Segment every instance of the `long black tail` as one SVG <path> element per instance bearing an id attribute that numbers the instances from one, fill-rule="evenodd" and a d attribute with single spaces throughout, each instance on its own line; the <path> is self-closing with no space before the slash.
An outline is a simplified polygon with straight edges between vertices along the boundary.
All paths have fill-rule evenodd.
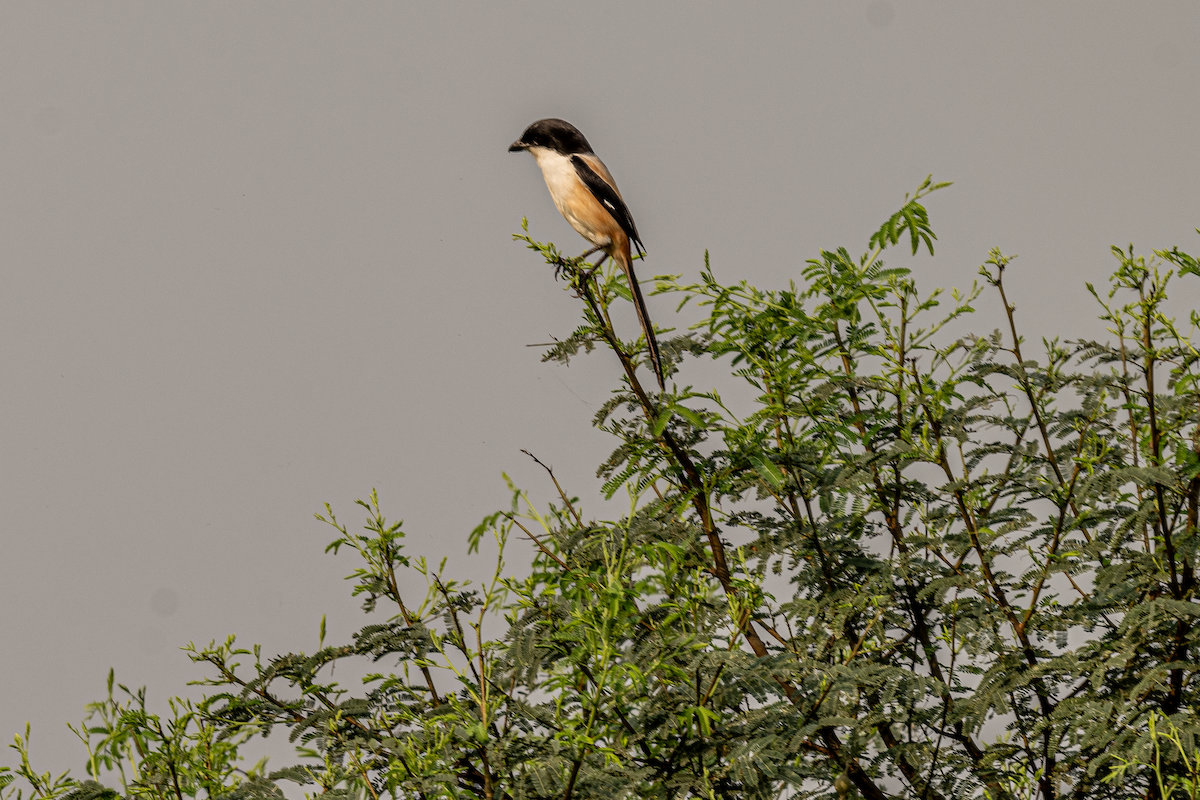
<path id="1" fill-rule="evenodd" d="M 665 391 L 665 385 L 663 369 L 658 345 L 643 295 L 633 270 L 631 258 L 625 253 L 621 253 L 617 259 L 624 270 L 637 313 L 646 341 L 652 367 L 661 390 Z"/>

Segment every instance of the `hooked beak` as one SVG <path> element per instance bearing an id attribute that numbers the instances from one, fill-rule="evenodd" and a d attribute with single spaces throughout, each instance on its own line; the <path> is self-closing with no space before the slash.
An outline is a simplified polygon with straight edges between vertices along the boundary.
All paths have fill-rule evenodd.
<path id="1" fill-rule="evenodd" d="M 518 152 L 528 150 L 530 147 L 519 139 L 513 143 L 508 149 L 509 152 Z"/>

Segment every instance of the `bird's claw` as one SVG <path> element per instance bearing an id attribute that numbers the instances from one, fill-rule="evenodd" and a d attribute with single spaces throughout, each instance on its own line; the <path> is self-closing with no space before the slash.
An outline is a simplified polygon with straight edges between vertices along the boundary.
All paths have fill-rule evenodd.
<path id="1" fill-rule="evenodd" d="M 554 261 L 554 276 L 556 280 L 562 278 L 564 275 L 570 278 L 577 278 L 583 280 L 591 279 L 599 267 L 595 266 L 586 269 L 581 266 L 582 258 L 566 259 L 561 256 L 557 256 Z"/>
<path id="2" fill-rule="evenodd" d="M 565 259 L 561 256 L 556 256 L 554 263 L 554 274 L 555 280 L 560 279 L 564 274 L 569 276 L 576 272 L 576 267 L 574 263 Z"/>

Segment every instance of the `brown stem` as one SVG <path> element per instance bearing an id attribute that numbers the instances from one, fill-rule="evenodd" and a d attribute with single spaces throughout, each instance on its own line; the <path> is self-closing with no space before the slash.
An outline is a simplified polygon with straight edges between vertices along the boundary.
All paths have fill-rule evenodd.
<path id="1" fill-rule="evenodd" d="M 477 684 L 482 684 L 482 678 L 475 666 L 474 660 L 471 656 L 465 637 L 465 632 L 459 618 L 458 611 L 449 597 L 448 591 L 439 578 L 435 578 L 435 585 L 446 602 L 446 609 L 457 634 L 457 640 L 451 639 L 451 641 L 464 656 Z"/>
<path id="2" fill-rule="evenodd" d="M 566 789 L 563 796 L 563 800 L 571 800 L 578 774 L 583 760 L 583 755 L 575 760 L 571 771 Z"/>
<path id="3" fill-rule="evenodd" d="M 831 590 L 834 584 L 831 570 L 819 538 L 818 532 L 811 506 L 811 501 L 800 471 L 793 472 L 791 465 L 780 465 L 795 482 L 800 491 L 807 513 L 807 517 L 811 531 L 814 551 L 826 586 Z M 784 451 L 784 440 L 786 439 L 788 453 L 795 453 L 795 443 L 793 434 L 784 417 L 784 424 L 777 418 L 775 424 L 776 446 L 780 451 Z M 787 503 L 780 502 L 781 507 L 789 510 L 802 531 L 803 523 L 795 492 L 789 489 L 787 496 Z M 782 409 L 786 404 L 785 389 L 780 385 L 778 401 Z M 763 373 L 764 386 L 770 386 L 770 374 L 764 366 Z M 774 493 L 769 484 L 768 489 Z"/>
<path id="4" fill-rule="evenodd" d="M 914 624 L 914 629 L 931 673 L 935 679 L 949 687 L 944 679 L 928 627 L 927 610 L 908 580 L 904 579 L 903 586 Z M 859 432 L 865 450 L 873 456 L 877 452 L 871 440 L 863 418 L 863 411 L 854 379 L 853 366 L 839 327 L 835 322 L 831 328 L 838 347 L 844 373 L 847 379 L 847 390 L 854 412 L 854 423 Z M 903 556 L 907 556 L 909 552 L 897 510 L 891 506 L 877 466 L 873 462 L 870 467 L 876 495 L 894 544 Z M 969 755 L 978 763 L 984 753 L 964 734 Z M 891 734 L 890 727 L 885 734 L 881 725 L 880 734 L 886 745 Z M 913 780 L 920 781 L 919 776 L 913 770 Z M 905 771 L 906 764 L 900 768 Z"/>
<path id="5" fill-rule="evenodd" d="M 413 619 L 402 600 L 400 593 L 392 559 L 388 557 L 387 562 L 389 588 L 401 611 L 402 616 L 407 626 L 411 628 L 415 625 Z M 434 702 L 435 707 L 442 705 L 442 701 L 438 693 L 431 673 L 427 666 L 423 664 L 419 667 Z"/>
<path id="6" fill-rule="evenodd" d="M 527 449 L 523 449 L 520 451 L 528 456 L 546 471 L 553 482 L 563 502 L 575 520 L 577 525 L 584 527 L 581 518 L 559 483 L 551 468 L 542 462 Z"/>
<path id="7" fill-rule="evenodd" d="M 736 596 L 737 591 L 732 582 L 724 547 L 713 519 L 704 482 L 690 457 L 669 432 L 664 429 L 660 435 L 660 442 L 683 473 L 685 488 L 691 495 L 691 501 L 708 540 L 713 559 L 713 572 L 727 595 Z M 592 280 L 582 280 L 577 285 L 599 326 L 601 334 L 620 361 L 631 388 L 648 422 L 653 425 L 657 417 L 657 410 L 638 380 L 632 359 L 622 348 L 606 315 L 592 290 Z M 887 796 L 874 782 L 857 761 L 844 755 L 842 743 L 833 728 L 827 727 L 818 732 L 833 760 L 844 768 L 851 780 L 867 800 L 887 800 Z M 752 622 L 747 622 L 742 630 L 743 636 L 756 656 L 762 658 L 769 652 Z M 773 676 L 791 703 L 798 703 L 799 697 L 796 688 L 785 678 Z"/>
<path id="8" fill-rule="evenodd" d="M 1118 322 L 1118 329 L 1122 375 L 1121 390 L 1123 394 L 1128 415 L 1130 430 L 1130 450 L 1135 468 L 1139 466 L 1140 445 L 1138 437 L 1138 428 L 1134 412 L 1135 405 L 1130 388 L 1131 382 L 1128 370 L 1128 357 L 1123 322 Z M 1151 549 L 1149 535 L 1144 520 L 1142 524 L 1143 542 L 1147 554 Z M 1134 482 L 1139 508 L 1144 500 L 1140 481 Z"/>
<path id="9" fill-rule="evenodd" d="M 1020 624 L 1022 629 L 1025 629 L 1036 611 L 1038 599 L 1050 572 L 1053 558 L 1056 556 L 1063 530 L 1068 502 L 1062 502 L 1060 506 L 1051 543 L 1047 553 L 1045 565 L 1032 592 L 1028 610 Z M 1068 500 L 1073 493 L 1078 478 L 1082 469 L 1082 465 L 1077 463 L 1067 488 Z"/>
<path id="10" fill-rule="evenodd" d="M 1142 343 L 1145 355 L 1144 373 L 1145 373 L 1147 408 L 1151 439 L 1151 459 L 1155 467 L 1162 467 L 1162 442 L 1158 422 L 1155 391 L 1155 375 L 1156 359 L 1152 338 L 1152 307 L 1147 304 L 1143 287 L 1139 286 L 1144 317 L 1142 321 Z M 1162 537 L 1167 558 L 1169 577 L 1169 585 L 1172 597 L 1176 600 L 1180 599 L 1179 583 L 1177 574 L 1175 553 L 1172 532 L 1168 519 L 1163 485 L 1158 480 L 1154 484 L 1156 506 L 1159 520 L 1158 529 Z"/>
<path id="11" fill-rule="evenodd" d="M 1042 416 L 1040 404 L 1034 392 L 1026 370 L 1020 348 L 1020 341 L 1015 324 L 1015 306 L 1008 302 L 1003 284 L 1004 265 L 1000 264 L 995 282 L 1004 306 L 1013 342 L 1012 353 L 1016 360 L 1019 373 L 1018 380 L 1029 402 L 1050 464 L 1060 487 L 1064 484 L 1064 479 L 1044 420 Z M 1087 529 L 1081 525 L 1080 529 L 1086 541 L 1091 542 L 1091 536 Z M 1079 513 L 1073 500 L 1070 507 L 1078 519 Z"/>
<path id="12" fill-rule="evenodd" d="M 691 496 L 691 502 L 699 517 L 702 529 L 707 537 L 713 557 L 713 572 L 727 594 L 735 595 L 737 589 L 733 586 L 725 552 L 708 503 L 707 491 L 700 473 L 685 450 L 678 443 L 669 431 L 664 429 L 660 435 L 660 443 L 674 460 L 683 473 L 685 487 Z M 610 324 L 605 320 L 600 326 L 602 335 L 621 362 L 630 386 L 638 400 L 647 422 L 653 425 L 657 418 L 657 408 L 646 393 L 636 375 L 636 369 L 631 358 L 620 345 Z M 591 281 L 585 281 L 580 284 L 582 292 L 598 322 L 605 318 L 592 290 Z M 751 624 L 745 633 L 748 642 L 758 657 L 767 655 L 767 649 Z"/>
<path id="13" fill-rule="evenodd" d="M 549 549 L 527 528 L 512 514 L 505 512 L 501 512 L 509 521 L 517 525 L 538 548 L 542 553 L 556 562 L 564 571 L 569 570 L 568 565 L 559 556 Z"/>

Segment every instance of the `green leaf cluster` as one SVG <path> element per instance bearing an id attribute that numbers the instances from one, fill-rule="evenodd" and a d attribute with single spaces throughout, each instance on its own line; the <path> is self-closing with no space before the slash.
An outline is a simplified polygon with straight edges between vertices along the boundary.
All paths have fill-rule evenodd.
<path id="1" fill-rule="evenodd" d="M 545 354 L 562 362 L 599 349 L 617 356 L 621 377 L 592 423 L 617 441 L 598 473 L 617 519 L 596 519 L 544 468 L 555 500 L 543 507 L 510 483 L 511 503 L 470 533 L 469 547 L 494 553 L 492 576 L 476 586 L 405 552 L 402 524 L 385 519 L 374 492 L 362 505 L 367 524 L 353 532 L 327 507 L 321 518 L 337 531 L 328 551 L 354 553 L 353 589 L 371 618 L 347 643 L 326 646 L 323 619 L 318 650 L 267 658 L 230 640 L 187 650 L 210 670 L 203 702 L 174 701 L 170 720 L 146 713 L 143 691 L 96 704 L 80 733 L 90 752 L 86 782 L 34 773 L 19 736 L 20 768 L 0 773 L 2 797 L 210 797 L 279 794 L 286 780 L 309 794 L 380 798 L 873 798 L 1161 798 L 1197 795 L 1198 680 L 1197 528 L 1200 505 L 1200 374 L 1194 310 L 1185 326 L 1165 311 L 1172 280 L 1196 296 L 1197 260 L 1176 248 L 1147 257 L 1121 248 L 1108 288 L 1087 287 L 1110 334 L 1106 339 L 1024 341 L 1008 293 L 1014 259 L 994 249 L 969 292 L 922 292 L 911 270 L 886 266 L 881 256 L 901 244 L 933 254 L 934 233 L 925 204 L 944 184 L 927 179 L 874 234 L 859 257 L 844 247 L 821 251 L 799 269 L 799 281 L 775 290 L 719 281 L 707 257 L 697 282 L 661 275 L 655 290 L 701 310 L 697 325 L 659 340 L 672 388 L 660 395 L 646 379 L 644 341 L 620 336 L 610 310 L 630 297 L 622 271 L 589 265 L 523 233 L 517 237 L 551 266 L 581 310 L 581 324 Z M 241 768 L 239 745 L 278 726 L 297 744 L 297 763 L 275 772 Z M 727 384 L 700 389 L 680 382 L 686 359 L 712 359 L 727 368 Z M 1006 324 L 990 334 L 970 333 L 971 316 L 982 301 L 996 304 Z M 343 660 L 372 665 L 360 686 L 344 687 L 333 676 Z"/>

